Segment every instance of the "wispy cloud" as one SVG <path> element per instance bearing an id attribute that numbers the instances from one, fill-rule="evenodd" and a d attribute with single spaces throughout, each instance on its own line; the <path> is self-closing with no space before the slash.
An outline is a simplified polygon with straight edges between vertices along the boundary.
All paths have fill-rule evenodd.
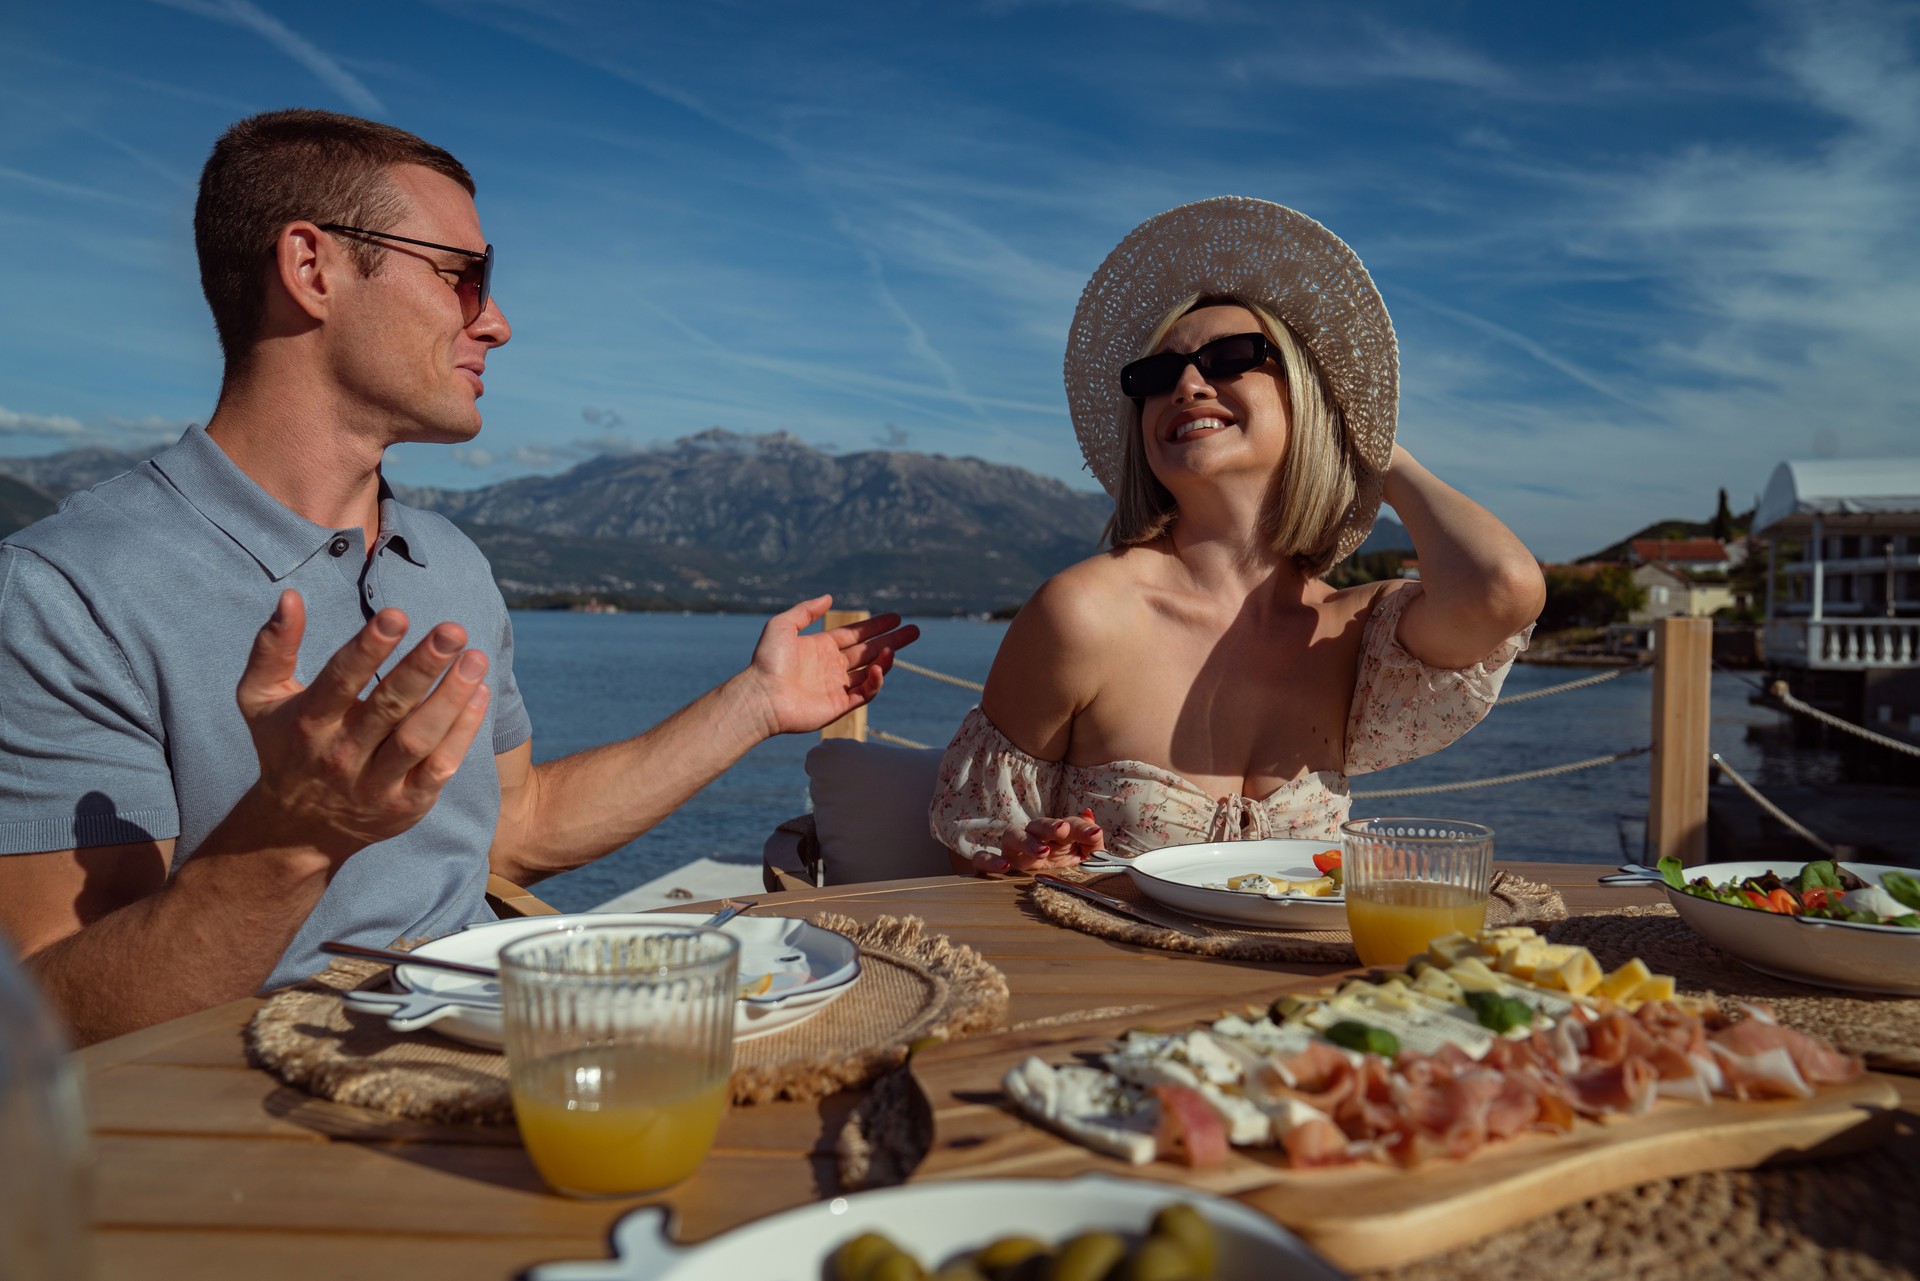
<path id="1" fill-rule="evenodd" d="M 253 32 L 306 69 L 358 111 L 369 116 L 385 116 L 386 108 L 379 98 L 335 58 L 248 0 L 153 0 L 153 2 Z"/>
<path id="2" fill-rule="evenodd" d="M 19 436 L 35 436 L 77 439 L 89 435 L 89 429 L 77 419 L 62 415 L 49 415 L 16 411 L 0 405 L 0 435 Z"/>

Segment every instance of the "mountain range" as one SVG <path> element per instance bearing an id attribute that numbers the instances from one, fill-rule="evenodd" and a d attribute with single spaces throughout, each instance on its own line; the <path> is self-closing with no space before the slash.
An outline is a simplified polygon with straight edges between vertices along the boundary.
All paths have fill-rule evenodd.
<path id="1" fill-rule="evenodd" d="M 1019 468 L 972 459 L 883 450 L 838 454 L 819 452 L 788 432 L 747 437 L 716 428 L 662 446 L 626 455 L 595 457 L 558 475 L 524 477 L 473 490 L 395 486 L 402 501 L 443 514 L 460 525 L 488 556 L 509 601 L 556 606 L 594 597 L 629 607 L 776 610 L 807 596 L 831 591 L 840 607 L 938 614 L 984 612 L 1016 606 L 1046 577 L 1094 552 L 1112 504 L 1104 494 L 1081 491 Z M 0 535 L 44 513 L 56 498 L 126 470 L 146 455 L 87 449 L 33 458 L 0 458 L 0 500 Z M 1400 525 L 1383 515 L 1361 553 L 1412 546 Z"/>

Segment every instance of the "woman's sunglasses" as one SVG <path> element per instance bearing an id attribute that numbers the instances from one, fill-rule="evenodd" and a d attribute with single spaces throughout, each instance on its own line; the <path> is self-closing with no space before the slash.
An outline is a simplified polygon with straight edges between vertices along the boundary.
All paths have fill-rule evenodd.
<path id="1" fill-rule="evenodd" d="M 394 242 L 460 255 L 469 260 L 456 270 L 435 267 L 457 276 L 452 285 L 461 304 L 463 325 L 471 326 L 485 309 L 489 297 L 494 258 L 493 246 L 489 244 L 481 251 L 433 243 L 394 234 L 331 223 L 317 225 L 324 231 Z M 382 244 L 375 247 L 393 249 L 394 245 Z"/>
<path id="2" fill-rule="evenodd" d="M 1208 380 L 1237 376 L 1260 366 L 1269 359 L 1272 349 L 1266 335 L 1258 332 L 1226 336 L 1209 341 L 1191 353 L 1163 352 L 1148 356 L 1124 366 L 1119 375 L 1123 394 L 1137 401 L 1165 393 L 1175 388 L 1187 366 L 1192 365 Z"/>

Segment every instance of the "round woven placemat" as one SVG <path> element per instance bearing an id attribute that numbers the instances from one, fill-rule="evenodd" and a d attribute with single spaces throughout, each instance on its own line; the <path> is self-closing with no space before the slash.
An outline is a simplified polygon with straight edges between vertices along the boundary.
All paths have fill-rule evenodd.
<path id="1" fill-rule="evenodd" d="M 846 935 L 860 946 L 862 972 L 850 991 L 804 1022 L 736 1044 L 731 1100 L 736 1104 L 815 1099 L 859 1085 L 904 1061 L 909 1047 L 922 1040 L 958 1037 L 1002 1025 L 1009 996 L 1005 976 L 972 949 L 926 932 L 920 919 L 884 917 L 865 925 L 843 916 L 821 915 L 813 923 Z M 322 1098 L 417 1121 L 502 1123 L 513 1117 L 504 1056 L 427 1033 L 403 1034 L 390 1032 L 382 1015 L 350 1008 L 339 997 L 344 991 L 385 985 L 390 966 L 337 960 L 328 970 L 273 997 L 256 1013 L 245 1031 L 249 1059 L 290 1085 Z"/>
<path id="2" fill-rule="evenodd" d="M 1681 920 L 1669 904 L 1621 908 L 1605 914 L 1577 916 L 1558 923 L 1547 932 L 1554 941 L 1585 946 L 1609 969 L 1637 955 L 1655 972 L 1673 975 L 1681 992 L 1766 1003 L 1782 1022 L 1829 1040 L 1845 1052 L 1863 1055 L 1872 1069 L 1920 1074 L 1920 998 L 1852 994 L 1772 977 L 1750 969 L 1700 937 Z"/>
<path id="3" fill-rule="evenodd" d="M 1205 921 L 1211 937 L 1197 938 L 1174 930 L 1142 923 L 1063 890 L 1035 881 L 1029 888 L 1035 908 L 1051 920 L 1086 933 L 1143 946 L 1240 961 L 1316 963 L 1358 965 L 1359 961 L 1347 930 L 1277 930 Z M 1491 884 L 1486 926 L 1539 925 L 1567 918 L 1567 908 L 1559 893 L 1550 886 L 1497 870 Z M 1103 894 L 1133 903 L 1153 905 L 1124 872 L 1101 877 L 1096 886 Z"/>

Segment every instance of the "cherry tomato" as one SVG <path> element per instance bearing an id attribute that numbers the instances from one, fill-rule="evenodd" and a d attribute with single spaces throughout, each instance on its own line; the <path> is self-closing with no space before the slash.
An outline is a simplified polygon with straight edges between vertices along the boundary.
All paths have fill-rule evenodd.
<path id="1" fill-rule="evenodd" d="M 1801 905 L 1789 890 L 1782 887 L 1771 891 L 1767 897 L 1769 910 L 1780 914 L 1799 915 L 1803 910 Z"/>
<path id="2" fill-rule="evenodd" d="M 1802 900 L 1806 910 L 1819 910 L 1831 908 L 1839 896 L 1831 889 L 1824 887 L 1813 887 L 1802 892 Z"/>
<path id="3" fill-rule="evenodd" d="M 1749 901 L 1752 906 L 1763 910 L 1772 911 L 1773 909 L 1769 903 L 1767 898 L 1755 890 L 1747 889 L 1743 887 L 1740 891 Z"/>
<path id="4" fill-rule="evenodd" d="M 1328 874 L 1331 870 L 1342 867 L 1342 851 L 1335 849 L 1331 849 L 1311 857 L 1316 869 L 1323 875 Z"/>

